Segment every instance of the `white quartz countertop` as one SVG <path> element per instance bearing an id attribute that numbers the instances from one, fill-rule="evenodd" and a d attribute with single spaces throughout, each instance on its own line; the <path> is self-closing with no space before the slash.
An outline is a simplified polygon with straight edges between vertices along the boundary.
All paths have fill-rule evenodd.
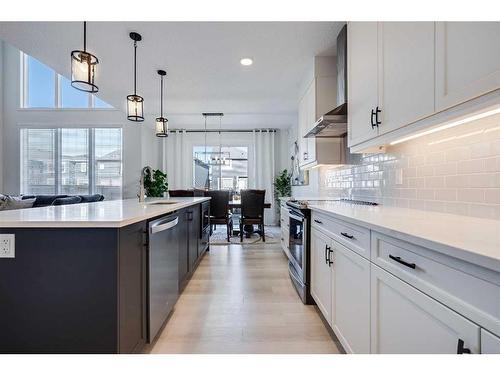
<path id="1" fill-rule="evenodd" d="M 52 206 L 6 211 L 0 211 L 0 227 L 5 228 L 45 227 L 49 228 L 56 227 L 66 227 L 70 228 L 81 227 L 99 227 L 118 228 L 165 214 L 209 200 L 209 197 L 176 197 L 171 199 L 165 198 L 151 198 L 141 203 L 136 199 L 118 200 L 57 206 Z"/>
<path id="2" fill-rule="evenodd" d="M 363 226 L 381 233 L 418 245 L 500 272 L 500 221 L 419 210 L 382 206 L 363 206 L 333 201 L 328 202 L 316 202 L 308 204 L 311 210 L 328 214 L 339 219 Z"/>

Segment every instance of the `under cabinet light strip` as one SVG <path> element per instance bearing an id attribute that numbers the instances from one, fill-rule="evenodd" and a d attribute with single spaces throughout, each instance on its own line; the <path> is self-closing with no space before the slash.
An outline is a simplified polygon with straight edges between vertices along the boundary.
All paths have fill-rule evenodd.
<path id="1" fill-rule="evenodd" d="M 481 113 L 456 121 L 422 132 L 390 142 L 390 145 L 395 145 L 401 143 L 427 135 L 443 130 L 447 129 L 464 124 L 481 119 L 500 113 L 500 107 L 492 110 Z"/>

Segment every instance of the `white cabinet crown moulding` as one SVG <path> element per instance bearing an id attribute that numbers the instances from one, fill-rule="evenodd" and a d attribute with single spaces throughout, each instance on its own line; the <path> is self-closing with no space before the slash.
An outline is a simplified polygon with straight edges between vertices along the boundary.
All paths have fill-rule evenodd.
<path id="1" fill-rule="evenodd" d="M 459 120 L 472 114 L 487 111 L 500 104 L 500 49 L 497 44 L 500 39 L 500 22 L 349 22 L 348 27 L 348 134 L 350 152 L 383 152 L 386 145 L 439 128 L 443 123 Z"/>

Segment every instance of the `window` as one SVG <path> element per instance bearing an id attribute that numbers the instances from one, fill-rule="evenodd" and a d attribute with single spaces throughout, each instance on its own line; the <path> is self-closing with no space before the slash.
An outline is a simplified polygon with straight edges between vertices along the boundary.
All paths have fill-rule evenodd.
<path id="1" fill-rule="evenodd" d="M 21 129 L 21 194 L 57 194 L 82 195 L 98 193 L 104 195 L 106 200 L 121 199 L 122 173 L 122 132 L 120 128 L 61 128 L 57 129 Z"/>
<path id="2" fill-rule="evenodd" d="M 238 191 L 248 188 L 248 147 L 238 146 L 223 146 L 219 152 L 219 146 L 207 146 L 205 151 L 205 146 L 193 146 L 194 173 L 193 180 L 195 188 L 203 188 L 208 187 L 213 190 L 227 190 Z M 221 154 L 225 161 L 224 165 L 217 165 L 213 161 L 221 158 Z"/>
<path id="3" fill-rule="evenodd" d="M 58 74 L 53 70 L 34 58 L 21 52 L 21 79 L 23 83 L 22 88 L 21 107 L 26 108 L 57 108 L 76 109 L 89 108 L 112 109 L 112 106 L 93 95 L 73 88 L 70 80 Z"/>

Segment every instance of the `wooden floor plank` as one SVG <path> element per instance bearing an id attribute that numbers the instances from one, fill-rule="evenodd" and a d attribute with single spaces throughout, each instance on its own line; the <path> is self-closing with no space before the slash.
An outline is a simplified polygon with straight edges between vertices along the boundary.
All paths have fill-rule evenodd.
<path id="1" fill-rule="evenodd" d="M 243 245 L 233 244 L 230 245 L 211 246 L 210 252 L 206 254 L 178 301 L 170 318 L 155 344 L 147 348 L 147 352 L 156 354 L 167 353 L 205 353 L 209 354 L 228 353 L 274 353 L 278 354 L 295 353 L 339 353 L 338 349 L 321 320 L 314 306 L 305 306 L 298 297 L 289 279 L 287 261 L 278 244 Z"/>

